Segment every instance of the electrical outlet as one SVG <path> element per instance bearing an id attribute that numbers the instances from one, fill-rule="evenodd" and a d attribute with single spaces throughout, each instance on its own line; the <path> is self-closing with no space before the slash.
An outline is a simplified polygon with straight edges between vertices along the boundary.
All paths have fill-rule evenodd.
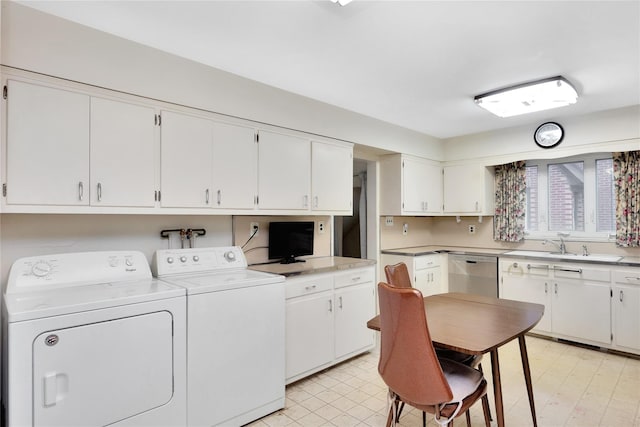
<path id="1" fill-rule="evenodd" d="M 251 222 L 250 225 L 250 229 L 249 236 L 253 236 L 255 232 L 256 237 L 257 236 L 259 232 L 259 224 L 256 222 Z"/>
<path id="2" fill-rule="evenodd" d="M 318 233 L 320 234 L 324 234 L 325 230 L 325 223 L 323 221 L 319 221 L 318 224 Z"/>
<path id="3" fill-rule="evenodd" d="M 408 223 L 404 223 L 403 226 L 402 233 L 403 235 L 407 235 L 408 233 Z"/>
<path id="4" fill-rule="evenodd" d="M 469 224 L 468 229 L 469 234 L 475 234 L 476 231 L 475 226 L 476 225 L 470 225 Z"/>
<path id="5" fill-rule="evenodd" d="M 385 219 L 385 225 L 388 226 L 393 226 L 394 224 L 394 220 L 393 216 L 386 216 Z"/>

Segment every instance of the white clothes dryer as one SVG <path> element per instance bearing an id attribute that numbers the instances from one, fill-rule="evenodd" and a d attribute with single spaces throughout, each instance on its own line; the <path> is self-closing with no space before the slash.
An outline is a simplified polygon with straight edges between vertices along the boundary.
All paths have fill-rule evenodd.
<path id="1" fill-rule="evenodd" d="M 18 259 L 11 267 L 3 307 L 3 406 L 5 410 L 5 426 L 184 426 L 186 422 L 186 299 L 184 290 L 153 278 L 147 261 L 143 253 L 128 251 L 59 254 Z"/>
<path id="2" fill-rule="evenodd" d="M 187 379 L 187 426 L 241 426 L 284 407 L 285 399 L 285 301 L 283 276 L 249 270 L 245 256 L 240 247 L 204 248 L 159 250 L 154 254 L 152 265 L 154 276 L 187 290 Z"/>

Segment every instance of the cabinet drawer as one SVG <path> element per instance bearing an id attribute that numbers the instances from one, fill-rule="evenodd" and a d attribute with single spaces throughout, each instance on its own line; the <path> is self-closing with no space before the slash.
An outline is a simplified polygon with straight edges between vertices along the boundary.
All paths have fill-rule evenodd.
<path id="1" fill-rule="evenodd" d="M 336 274 L 334 284 L 335 288 L 339 288 L 368 282 L 373 282 L 375 279 L 375 273 L 373 268 L 364 268 L 358 269 L 350 270 L 346 272 Z"/>
<path id="2" fill-rule="evenodd" d="M 640 285 L 640 268 L 635 270 L 627 270 L 613 271 L 614 281 L 618 283 L 635 284 Z"/>
<path id="3" fill-rule="evenodd" d="M 302 277 L 285 280 L 285 295 L 286 299 L 317 293 L 333 289 L 333 279 L 331 275 L 324 275 L 317 277 Z"/>
<path id="4" fill-rule="evenodd" d="M 570 265 L 553 265 L 554 278 L 567 278 L 584 280 L 595 281 L 610 282 L 611 278 L 610 270 L 589 268 L 585 268 L 580 266 Z"/>
<path id="5" fill-rule="evenodd" d="M 440 266 L 440 258 L 437 254 L 432 256 L 428 256 L 416 257 L 414 261 L 415 265 L 415 269 L 418 270 L 435 267 Z"/>

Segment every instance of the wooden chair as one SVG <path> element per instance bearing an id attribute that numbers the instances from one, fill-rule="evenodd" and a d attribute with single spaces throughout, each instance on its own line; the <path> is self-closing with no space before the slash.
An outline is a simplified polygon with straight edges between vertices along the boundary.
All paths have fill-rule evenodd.
<path id="1" fill-rule="evenodd" d="M 392 265 L 386 265 L 384 268 L 386 278 L 389 285 L 402 288 L 412 288 L 411 279 L 406 264 L 403 262 Z M 479 369 L 481 373 L 483 372 L 481 363 L 482 355 L 471 355 L 453 350 L 436 347 L 435 350 L 439 359 L 446 359 L 461 363 L 470 367 Z M 488 399 L 485 395 L 483 405 L 486 404 L 488 409 Z M 399 416 L 402 410 L 401 405 L 398 415 Z M 489 409 L 489 418 L 492 419 L 491 414 Z M 470 419 L 467 419 L 468 423 L 470 423 Z M 469 417 L 468 412 L 466 417 Z"/>
<path id="2" fill-rule="evenodd" d="M 426 412 L 433 414 L 438 424 L 452 426 L 454 418 L 468 411 L 469 407 L 486 395 L 487 384 L 481 372 L 468 366 L 446 359 L 438 359 L 430 337 L 424 307 L 422 295 L 418 289 L 393 287 L 385 283 L 378 283 L 380 311 L 381 348 L 378 370 L 383 380 L 389 388 L 389 396 L 391 403 L 386 425 L 396 424 L 398 411 L 397 406 L 400 401 L 423 411 L 423 424 L 426 424 Z M 484 415 L 486 427 L 490 426 L 488 408 L 483 402 Z M 468 416 L 466 424 L 470 425 Z"/>

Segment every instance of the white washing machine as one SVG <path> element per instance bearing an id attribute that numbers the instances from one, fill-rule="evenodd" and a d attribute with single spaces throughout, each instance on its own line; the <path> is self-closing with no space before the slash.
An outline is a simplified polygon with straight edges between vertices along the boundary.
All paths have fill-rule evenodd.
<path id="1" fill-rule="evenodd" d="M 186 422 L 186 299 L 184 290 L 153 278 L 146 257 L 141 252 L 115 251 L 60 254 L 19 259 L 12 265 L 3 304 L 3 404 L 6 426 L 183 426 Z"/>
<path id="2" fill-rule="evenodd" d="M 160 279 L 185 288 L 187 292 L 187 379 L 187 425 L 192 426 L 241 426 L 284 407 L 285 399 L 285 310 L 284 277 L 247 269 L 246 259 L 240 247 L 215 247 L 211 248 L 160 250 L 155 253 L 152 264 L 153 273 Z"/>

